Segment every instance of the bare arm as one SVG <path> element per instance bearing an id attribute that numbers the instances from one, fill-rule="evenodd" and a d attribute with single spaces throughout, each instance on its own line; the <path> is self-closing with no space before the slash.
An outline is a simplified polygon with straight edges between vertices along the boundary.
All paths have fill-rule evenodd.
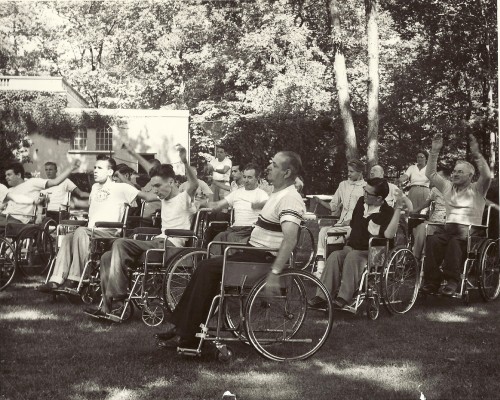
<path id="1" fill-rule="evenodd" d="M 297 241 L 299 227 L 300 226 L 292 222 L 286 221 L 281 224 L 281 226 L 284 237 L 280 247 L 277 255 L 272 265 L 272 270 L 279 273 L 284 269 L 285 265 L 289 260 L 291 254 L 296 245 Z M 276 275 L 271 273 L 270 275 Z"/>
<path id="2" fill-rule="evenodd" d="M 213 185 L 218 187 L 227 191 L 230 191 L 231 189 L 231 187 L 230 186 L 218 181 L 213 180 L 215 181 L 211 182 L 213 183 Z"/>
<path id="3" fill-rule="evenodd" d="M 434 135 L 432 142 L 432 146 L 426 167 L 426 176 L 431 182 L 435 187 L 443 193 L 446 186 L 446 180 L 437 173 L 437 160 L 441 149 L 443 145 L 443 141 L 442 134 L 438 133 Z"/>
<path id="4" fill-rule="evenodd" d="M 139 154 L 137 153 L 130 147 L 127 144 L 123 143 L 122 148 L 126 150 L 129 154 L 130 155 L 138 161 L 138 162 L 145 170 L 148 174 L 153 165 L 154 164 L 149 163 L 146 159 Z"/>
<path id="5" fill-rule="evenodd" d="M 400 184 L 404 183 L 405 182 L 409 179 L 409 176 L 407 174 L 403 174 L 398 180 Z"/>
<path id="6" fill-rule="evenodd" d="M 90 195 L 88 192 L 81 191 L 77 186 L 72 192 L 72 194 L 75 194 L 78 198 L 83 199 L 88 199 Z"/>
<path id="7" fill-rule="evenodd" d="M 475 160 L 480 174 L 476 184 L 477 188 L 484 197 L 488 190 L 491 183 L 492 177 L 491 171 L 486 161 L 479 151 L 479 146 L 475 137 L 471 134 L 469 135 L 470 141 L 470 146 L 471 152 Z"/>
<path id="8" fill-rule="evenodd" d="M 214 169 L 214 173 L 215 172 L 222 174 L 226 173 L 230 168 L 230 166 L 226 165 L 225 164 L 222 168 Z"/>
<path id="9" fill-rule="evenodd" d="M 185 148 L 179 144 L 176 146 L 182 163 L 184 164 L 187 178 L 187 184 L 186 191 L 191 198 L 194 198 L 197 189 L 199 184 L 197 178 L 194 173 L 187 160 L 187 152 Z"/>
<path id="10" fill-rule="evenodd" d="M 220 209 L 226 208 L 230 205 L 229 204 L 226 199 L 222 199 L 222 200 L 215 202 L 213 202 L 209 201 L 207 207 L 215 211 L 222 210 Z"/>

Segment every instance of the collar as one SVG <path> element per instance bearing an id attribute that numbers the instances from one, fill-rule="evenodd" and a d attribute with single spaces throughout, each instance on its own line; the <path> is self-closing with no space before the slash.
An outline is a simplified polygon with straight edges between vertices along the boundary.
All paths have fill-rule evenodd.
<path id="1" fill-rule="evenodd" d="M 358 186 L 364 186 L 366 185 L 366 181 L 363 179 L 357 181 L 353 181 L 348 179 L 347 181 L 349 185 Z"/>
<path id="2" fill-rule="evenodd" d="M 369 210 L 368 207 L 369 207 L 368 205 L 364 203 L 363 205 L 364 207 L 364 212 L 363 217 L 365 218 L 373 214 L 381 212 L 380 211 L 381 205 L 375 207 Z"/>

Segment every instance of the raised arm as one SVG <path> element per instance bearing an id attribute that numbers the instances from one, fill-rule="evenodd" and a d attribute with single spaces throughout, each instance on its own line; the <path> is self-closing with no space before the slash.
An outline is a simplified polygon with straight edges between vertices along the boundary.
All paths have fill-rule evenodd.
<path id="1" fill-rule="evenodd" d="M 47 180 L 45 188 L 48 188 L 59 185 L 61 183 L 66 179 L 67 179 L 72 172 L 77 170 L 80 166 L 81 164 L 80 160 L 75 160 L 73 161 L 71 166 L 64 170 L 60 175 L 53 179 L 49 179 Z"/>
<path id="2" fill-rule="evenodd" d="M 476 184 L 477 189 L 485 196 L 488 190 L 491 183 L 492 177 L 491 171 L 486 161 L 480 152 L 478 143 L 475 137 L 471 134 L 469 135 L 470 141 L 470 149 L 475 161 L 479 171 L 479 177 Z"/>
<path id="3" fill-rule="evenodd" d="M 432 145 L 428 160 L 426 167 L 426 176 L 437 189 L 443 192 L 446 186 L 446 180 L 437 173 L 437 162 L 440 151 L 443 145 L 443 138 L 441 133 L 436 133 L 433 138 Z"/>
<path id="4" fill-rule="evenodd" d="M 187 184 L 186 191 L 192 199 L 194 197 L 199 184 L 197 178 L 187 160 L 187 151 L 182 145 L 178 144 L 176 147 L 179 153 L 180 160 L 184 164 L 187 178 Z"/>
<path id="5" fill-rule="evenodd" d="M 129 154 L 130 155 L 138 161 L 138 162 L 145 170 L 148 174 L 153 165 L 153 164 L 148 162 L 144 157 L 137 153 L 130 147 L 127 144 L 123 143 L 122 145 L 122 149 L 125 149 Z"/>

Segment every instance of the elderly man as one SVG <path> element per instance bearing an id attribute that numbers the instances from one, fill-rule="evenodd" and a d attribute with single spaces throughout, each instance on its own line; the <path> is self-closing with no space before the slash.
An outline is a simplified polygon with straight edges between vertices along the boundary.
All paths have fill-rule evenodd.
<path id="1" fill-rule="evenodd" d="M 478 144 L 474 136 L 470 134 L 470 151 L 477 165 L 480 174 L 477 182 L 471 182 L 475 172 L 474 166 L 465 160 L 458 160 L 451 175 L 451 183 L 437 173 L 437 161 L 439 153 L 443 145 L 442 135 L 438 133 L 433 138 L 432 147 L 427 166 L 426 174 L 434 186 L 442 193 L 446 208 L 446 221 L 444 228 L 429 236 L 426 243 L 426 254 L 424 268 L 424 285 L 421 290 L 426 293 L 438 293 L 442 279 L 447 279 L 447 284 L 440 292 L 446 296 L 453 296 L 457 289 L 460 277 L 466 246 L 467 225 L 481 225 L 485 204 L 485 197 L 492 179 L 491 172 L 486 161 L 480 153 Z M 440 268 L 442 263 L 442 273 Z"/>
<path id="2" fill-rule="evenodd" d="M 215 211 L 228 207 L 232 207 L 234 211 L 234 219 L 233 223 L 226 231 L 218 233 L 213 240 L 217 241 L 238 242 L 246 242 L 249 238 L 254 225 L 259 217 L 259 211 L 263 208 L 259 205 L 265 204 L 269 197 L 266 192 L 258 187 L 258 180 L 260 173 L 259 168 L 252 164 L 248 164 L 243 171 L 243 178 L 244 186 L 228 194 L 224 199 L 214 203 L 209 203 L 208 207 Z M 218 247 L 216 247 L 213 254 L 221 254 Z"/>
<path id="3" fill-rule="evenodd" d="M 296 244 L 299 230 L 305 211 L 305 207 L 301 197 L 294 187 L 295 178 L 301 171 L 302 165 L 300 157 L 295 152 L 281 151 L 274 156 L 268 170 L 268 179 L 274 186 L 274 190 L 262 211 L 248 242 L 250 249 L 239 252 L 228 257 L 233 261 L 264 262 L 272 263 L 272 267 L 267 277 L 267 289 L 272 290 L 277 290 L 279 283 L 279 275 L 284 268 Z M 195 335 L 201 323 L 206 320 L 212 298 L 218 293 L 222 272 L 222 257 L 216 257 L 201 262 L 188 284 L 178 304 L 170 318 L 170 328 L 164 333 L 156 335 L 162 347 L 187 347 L 197 345 Z M 252 251 L 251 247 L 261 247 L 280 248 L 277 254 L 260 251 Z"/>
<path id="4" fill-rule="evenodd" d="M 325 241 L 328 232 L 350 233 L 350 222 L 354 208 L 358 199 L 363 196 L 363 187 L 367 184 L 363 178 L 363 174 L 365 166 L 360 160 L 350 160 L 347 164 L 347 171 L 348 179 L 340 183 L 338 188 L 329 204 L 316 197 L 316 200 L 322 205 L 331 209 L 332 215 L 340 217 L 334 227 L 325 227 L 320 230 L 318 238 L 317 253 L 317 268 L 314 275 L 320 278 L 324 267 L 325 247 Z"/>

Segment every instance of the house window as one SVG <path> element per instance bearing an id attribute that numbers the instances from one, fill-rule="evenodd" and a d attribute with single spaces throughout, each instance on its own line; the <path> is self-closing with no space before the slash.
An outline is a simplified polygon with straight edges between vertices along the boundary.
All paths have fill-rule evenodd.
<path id="1" fill-rule="evenodd" d="M 109 126 L 104 128 L 98 128 L 96 131 L 96 150 L 112 151 L 112 130 Z"/>
<path id="2" fill-rule="evenodd" d="M 86 129 L 79 129 L 75 137 L 72 139 L 71 144 L 71 150 L 87 150 L 87 133 Z"/>

